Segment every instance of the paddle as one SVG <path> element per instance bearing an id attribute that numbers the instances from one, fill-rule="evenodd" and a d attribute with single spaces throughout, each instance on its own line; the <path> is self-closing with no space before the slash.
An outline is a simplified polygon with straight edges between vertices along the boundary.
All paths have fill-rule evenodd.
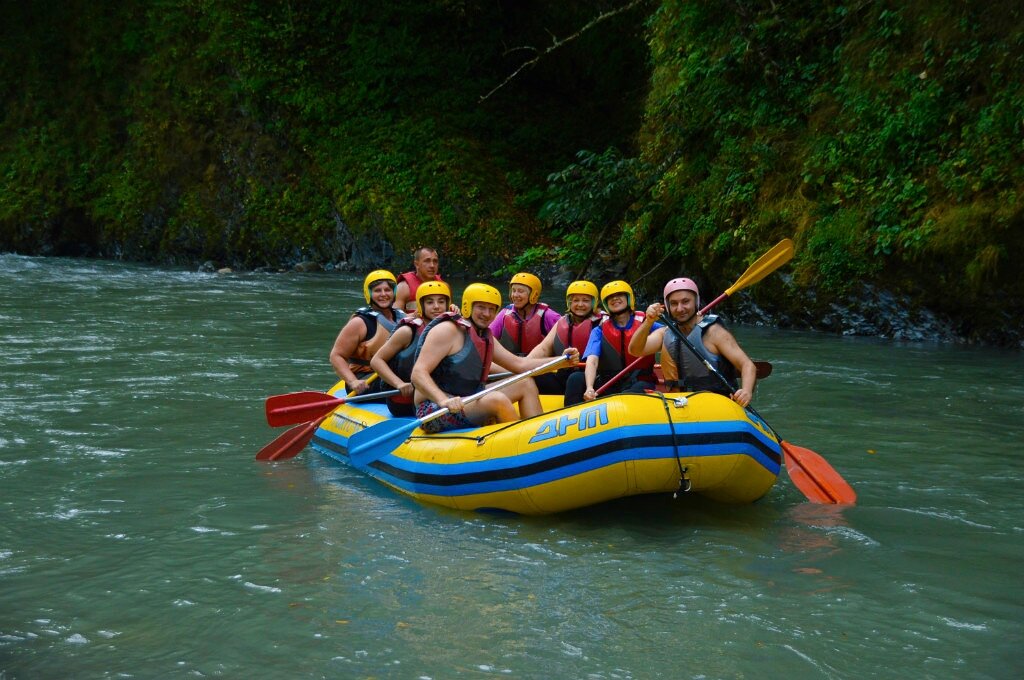
<path id="1" fill-rule="evenodd" d="M 395 389 L 381 392 L 342 398 L 335 397 L 327 393 L 314 391 L 305 391 L 271 396 L 267 398 L 265 410 L 268 424 L 274 427 L 304 423 L 328 414 L 342 404 L 373 400 L 399 394 L 400 390 Z M 490 380 L 501 379 L 512 375 L 511 371 L 491 375 Z"/>
<path id="2" fill-rule="evenodd" d="M 329 413 L 341 404 L 375 400 L 399 394 L 400 390 L 395 389 L 382 392 L 363 394 L 351 397 L 338 398 L 326 393 L 313 391 L 305 391 L 271 396 L 267 398 L 265 408 L 268 425 L 275 427 L 304 423 Z"/>
<path id="3" fill-rule="evenodd" d="M 449 408 L 442 408 L 419 419 L 404 418 L 387 420 L 362 430 L 352 435 L 348 441 L 348 453 L 351 463 L 357 467 L 364 467 L 388 454 L 405 439 L 407 435 L 423 424 L 447 414 Z M 468 404 L 489 394 L 539 373 L 544 372 L 557 364 L 570 360 L 567 355 L 560 356 L 524 373 L 516 375 L 488 387 L 472 395 L 461 398 L 464 405 Z"/>
<path id="4" fill-rule="evenodd" d="M 782 240 L 754 262 L 747 269 L 736 281 L 733 285 L 698 312 L 702 316 L 722 301 L 734 293 L 760 281 L 779 267 L 789 261 L 794 256 L 794 243 L 788 238 Z M 603 384 L 596 392 L 600 395 L 632 370 L 645 357 L 639 357 L 608 381 Z M 772 372 L 770 363 L 764 378 Z"/>
<path id="5" fill-rule="evenodd" d="M 792 240 L 787 238 L 782 240 L 757 260 L 738 278 L 736 282 L 717 298 L 708 304 L 697 313 L 702 315 L 734 293 L 761 280 L 781 266 L 791 260 L 794 254 L 794 245 Z"/>
<path id="6" fill-rule="evenodd" d="M 791 481 L 810 501 L 818 503 L 847 504 L 854 504 L 856 500 L 856 493 L 834 468 L 819 454 L 809 449 L 797 446 L 785 441 L 781 437 L 754 408 L 748 405 L 746 408 L 760 420 L 775 436 L 780 442 L 784 452 L 785 462 Z M 666 318 L 662 321 L 678 338 L 704 365 L 709 372 L 714 374 L 730 391 L 734 388 L 729 382 L 693 345 L 671 319 Z"/>
<path id="7" fill-rule="evenodd" d="M 311 439 L 323 420 L 327 418 L 329 414 L 317 419 L 297 426 L 287 430 L 261 449 L 256 456 L 256 460 L 267 461 L 283 460 L 292 458 L 304 449 Z"/>

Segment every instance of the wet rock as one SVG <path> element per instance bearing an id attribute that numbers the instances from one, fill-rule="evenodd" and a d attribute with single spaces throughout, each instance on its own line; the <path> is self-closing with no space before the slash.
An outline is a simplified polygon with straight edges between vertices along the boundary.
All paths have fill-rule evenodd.
<path id="1" fill-rule="evenodd" d="M 304 273 L 322 271 L 322 267 L 319 263 L 312 261 L 303 261 L 294 265 L 293 270 L 300 273 Z"/>

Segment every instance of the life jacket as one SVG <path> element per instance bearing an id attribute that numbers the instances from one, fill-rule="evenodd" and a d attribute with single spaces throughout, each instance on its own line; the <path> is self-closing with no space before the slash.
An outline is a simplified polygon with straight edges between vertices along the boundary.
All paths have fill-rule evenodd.
<path id="1" fill-rule="evenodd" d="M 621 329 L 617 327 L 610 316 L 603 319 L 600 323 L 602 335 L 602 345 L 598 365 L 598 372 L 602 379 L 611 379 L 638 358 L 628 353 L 628 346 L 632 337 L 644 319 L 645 315 L 643 311 L 634 311 L 629 328 Z M 639 381 L 654 382 L 658 381 L 653 371 L 655 360 L 653 354 L 642 358 L 634 368 L 635 379 Z"/>
<path id="2" fill-rule="evenodd" d="M 479 330 L 469 321 L 456 312 L 445 312 L 430 322 L 421 334 L 416 344 L 415 358 L 418 359 L 422 347 L 429 333 L 440 323 L 453 322 L 465 334 L 462 348 L 454 354 L 444 357 L 430 375 L 440 389 L 448 394 L 456 396 L 469 396 L 479 391 L 486 383 L 492 359 L 494 340 L 489 329 Z"/>
<path id="3" fill-rule="evenodd" d="M 568 312 L 559 319 L 556 325 L 556 334 L 553 340 L 554 355 L 562 354 L 568 347 L 575 347 L 582 355 L 586 348 L 592 329 L 602 322 L 604 315 L 600 314 L 593 314 L 580 321 L 576 321 L 576 317 Z"/>
<path id="4" fill-rule="evenodd" d="M 406 382 L 410 381 L 412 368 L 415 360 L 418 338 L 426 328 L 424 321 L 420 316 L 406 316 L 397 324 L 396 329 L 406 326 L 411 328 L 413 335 L 409 345 L 397 353 L 387 362 L 392 371 L 401 379 Z"/>
<path id="5" fill-rule="evenodd" d="M 671 330 L 666 329 L 663 341 L 663 349 L 672 359 L 679 373 L 678 383 L 681 388 L 687 391 L 710 391 L 728 396 L 737 388 L 737 377 L 735 368 L 731 362 L 707 349 L 703 342 L 703 336 L 707 329 L 716 323 L 722 323 L 717 315 L 707 315 L 688 334 L 687 339 L 704 358 L 729 381 L 732 389 L 727 389 L 720 379 L 710 372 L 701 360 L 697 358 Z"/>
<path id="6" fill-rule="evenodd" d="M 409 297 L 405 302 L 405 313 L 416 312 L 416 292 L 419 286 L 423 282 L 418 276 L 415 271 L 411 271 L 400 274 L 397 278 L 398 283 L 405 281 L 409 289 Z M 433 280 L 439 281 L 443 281 L 442 277 L 438 273 Z"/>
<path id="7" fill-rule="evenodd" d="M 364 340 L 358 346 L 348 361 L 349 367 L 355 375 L 365 375 L 372 372 L 369 363 L 375 353 L 387 340 L 399 321 L 405 317 L 404 313 L 396 308 L 391 310 L 395 317 L 392 321 L 372 307 L 366 306 L 358 309 L 353 313 L 352 318 L 357 316 L 363 319 L 367 329 L 367 333 Z"/>
<path id="8" fill-rule="evenodd" d="M 503 328 L 499 342 L 512 353 L 525 356 L 543 340 L 550 328 L 545 326 L 546 311 L 551 308 L 546 304 L 538 301 L 531 316 L 524 320 L 517 312 L 512 304 L 506 306 L 503 318 Z"/>

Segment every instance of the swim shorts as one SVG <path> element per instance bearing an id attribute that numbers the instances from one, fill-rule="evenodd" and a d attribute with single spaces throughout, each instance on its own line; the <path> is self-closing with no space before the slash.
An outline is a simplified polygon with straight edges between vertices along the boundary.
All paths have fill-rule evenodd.
<path id="1" fill-rule="evenodd" d="M 466 428 L 474 428 L 478 426 L 468 419 L 462 412 L 458 413 L 453 413 L 449 412 L 444 415 L 436 418 L 423 424 L 421 428 L 430 433 L 435 433 L 453 429 Z M 425 400 L 416 407 L 416 417 L 421 418 L 441 409 L 437 403 L 429 400 Z"/>

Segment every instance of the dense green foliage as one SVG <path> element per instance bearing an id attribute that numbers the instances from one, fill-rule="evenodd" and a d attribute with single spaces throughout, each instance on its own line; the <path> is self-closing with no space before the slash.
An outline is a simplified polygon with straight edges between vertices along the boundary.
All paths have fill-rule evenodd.
<path id="1" fill-rule="evenodd" d="M 791 234 L 797 243 L 800 280 L 838 291 L 859 280 L 881 280 L 910 291 L 921 289 L 929 303 L 963 306 L 1000 290 L 1020 297 L 1024 292 L 1015 264 L 1024 253 L 1024 15 L 1020 3 L 913 2 L 702 2 L 665 0 L 651 20 L 652 83 L 641 140 L 642 155 L 651 165 L 684 148 L 650 196 L 637 201 L 619 244 L 643 265 L 699 256 L 712 271 L 735 271 L 752 246 Z"/>
<path id="2" fill-rule="evenodd" d="M 336 261 L 346 245 L 338 227 L 358 238 L 378 230 L 402 253 L 423 242 L 443 244 L 448 261 L 472 267 L 492 266 L 545 237 L 530 198 L 545 176 L 587 143 L 627 140 L 636 127 L 642 99 L 619 97 L 626 84 L 643 81 L 642 14 L 607 22 L 610 30 L 575 42 L 482 103 L 480 99 L 522 61 L 521 53 L 504 54 L 508 45 L 546 45 L 550 30 L 566 35 L 591 17 L 595 3 L 429 1 L 375 4 L 358 2 L 255 3 L 242 0 L 135 3 L 105 1 L 15 5 L 3 30 L 2 91 L 9 105 L 0 126 L 3 191 L 0 203 L 0 246 L 31 252 L 96 253 L 134 258 L 191 261 L 209 259 L 245 266 L 309 259 Z M 610 57 L 606 65 L 594 63 L 595 52 Z"/>
<path id="3" fill-rule="evenodd" d="M 6 106 L 0 127 L 0 247 L 25 252 L 92 254 L 174 262 L 214 261 L 249 267 L 308 259 L 337 262 L 362 246 L 387 259 L 389 242 L 400 255 L 423 242 L 439 244 L 449 265 L 486 273 L 553 260 L 579 271 L 625 257 L 630 278 L 654 291 L 662 277 L 687 272 L 720 289 L 755 256 L 785 235 L 797 239 L 796 284 L 818 288 L 820 302 L 843 295 L 851 282 L 872 281 L 949 313 L 1024 299 L 1024 282 L 1015 267 L 1024 250 L 1024 16 L 1019 2 L 792 2 L 649 0 L 594 26 L 484 98 L 520 64 L 622 2 L 428 0 L 379 4 L 348 2 L 259 3 L 243 1 L 9 3 L 0 36 L 0 90 Z M 1018 303 L 1007 319 L 1019 325 L 1024 309 Z M 777 282 L 760 294 L 783 298 Z"/>

